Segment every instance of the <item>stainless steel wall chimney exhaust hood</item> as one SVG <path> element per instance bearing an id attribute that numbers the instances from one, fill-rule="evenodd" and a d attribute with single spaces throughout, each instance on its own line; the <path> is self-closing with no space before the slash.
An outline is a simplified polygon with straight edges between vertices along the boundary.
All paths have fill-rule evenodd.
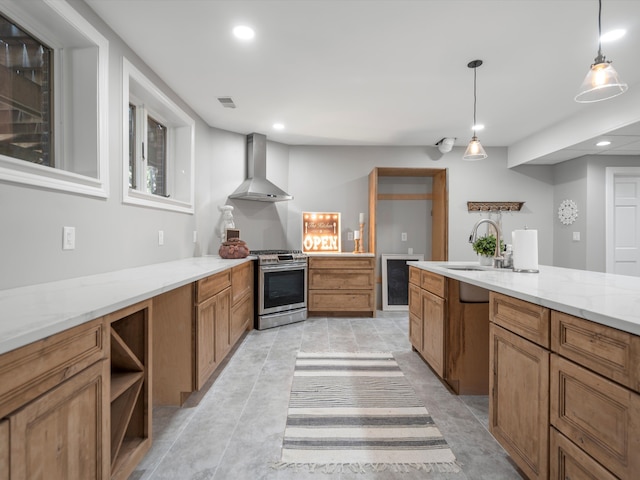
<path id="1" fill-rule="evenodd" d="M 266 179 L 266 136 L 258 133 L 253 133 L 247 136 L 247 174 L 248 178 L 228 197 L 232 199 L 240 199 L 257 201 L 272 202 L 291 200 L 294 198 Z"/>

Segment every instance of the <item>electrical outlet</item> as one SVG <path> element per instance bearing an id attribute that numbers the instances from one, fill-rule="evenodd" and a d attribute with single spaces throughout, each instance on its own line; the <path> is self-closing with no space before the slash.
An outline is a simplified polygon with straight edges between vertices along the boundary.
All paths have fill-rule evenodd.
<path id="1" fill-rule="evenodd" d="M 195 229 L 193 232 L 193 243 L 197 243 L 197 232 Z"/>
<path id="2" fill-rule="evenodd" d="M 164 232 L 163 230 L 159 230 L 158 233 L 158 245 L 160 246 L 164 245 Z"/>
<path id="3" fill-rule="evenodd" d="M 352 231 L 348 231 L 350 232 L 347 232 L 347 239 L 348 241 L 352 241 L 354 240 L 354 236 Z"/>
<path id="4" fill-rule="evenodd" d="M 573 241 L 580 241 L 580 232 L 573 232 Z"/>
<path id="5" fill-rule="evenodd" d="M 410 247 L 408 249 L 408 254 L 411 255 L 413 254 L 413 249 L 414 248 Z"/>
<path id="6" fill-rule="evenodd" d="M 75 227 L 69 227 L 65 226 L 63 229 L 63 244 L 62 246 L 63 250 L 75 250 Z"/>
<path id="7" fill-rule="evenodd" d="M 407 234 L 406 232 L 402 232 L 401 235 L 401 241 L 407 241 Z"/>

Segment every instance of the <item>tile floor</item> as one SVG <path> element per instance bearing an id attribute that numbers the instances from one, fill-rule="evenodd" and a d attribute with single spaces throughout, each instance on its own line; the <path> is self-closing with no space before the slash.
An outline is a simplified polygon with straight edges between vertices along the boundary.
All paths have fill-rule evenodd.
<path id="1" fill-rule="evenodd" d="M 206 391 L 193 395 L 183 407 L 155 407 L 153 414 L 153 446 L 129 480 L 289 480 L 320 479 L 333 480 L 446 479 L 465 480 L 523 479 L 504 451 L 488 432 L 488 398 L 484 396 L 456 396 L 451 394 L 411 348 L 408 338 L 408 318 L 406 312 L 378 312 L 377 318 L 315 318 L 299 323 L 262 331 L 252 331 L 244 339 L 218 377 Z M 268 464 L 279 460 L 295 358 L 298 351 L 317 352 L 326 351 L 345 352 L 366 351 L 393 352 L 402 370 L 429 411 L 457 458 L 462 470 L 458 473 L 386 472 L 361 474 L 347 473 L 323 474 L 289 470 L 274 470 Z"/>

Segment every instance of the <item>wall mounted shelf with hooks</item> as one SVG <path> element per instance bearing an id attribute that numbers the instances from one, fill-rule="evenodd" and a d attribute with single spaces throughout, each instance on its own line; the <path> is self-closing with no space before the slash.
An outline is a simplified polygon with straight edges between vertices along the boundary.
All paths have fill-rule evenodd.
<path id="1" fill-rule="evenodd" d="M 470 212 L 480 212 L 485 211 L 489 212 L 498 211 L 520 211 L 525 202 L 481 202 L 471 201 L 467 203 L 469 213 Z"/>

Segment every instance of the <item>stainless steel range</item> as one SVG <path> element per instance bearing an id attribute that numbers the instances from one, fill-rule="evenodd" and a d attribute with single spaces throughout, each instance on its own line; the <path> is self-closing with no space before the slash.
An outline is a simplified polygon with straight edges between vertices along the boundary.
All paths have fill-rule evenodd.
<path id="1" fill-rule="evenodd" d="M 307 316 L 307 255 L 297 250 L 257 250 L 250 253 L 257 256 L 256 281 L 256 317 L 255 328 L 260 330 L 306 320 Z"/>

